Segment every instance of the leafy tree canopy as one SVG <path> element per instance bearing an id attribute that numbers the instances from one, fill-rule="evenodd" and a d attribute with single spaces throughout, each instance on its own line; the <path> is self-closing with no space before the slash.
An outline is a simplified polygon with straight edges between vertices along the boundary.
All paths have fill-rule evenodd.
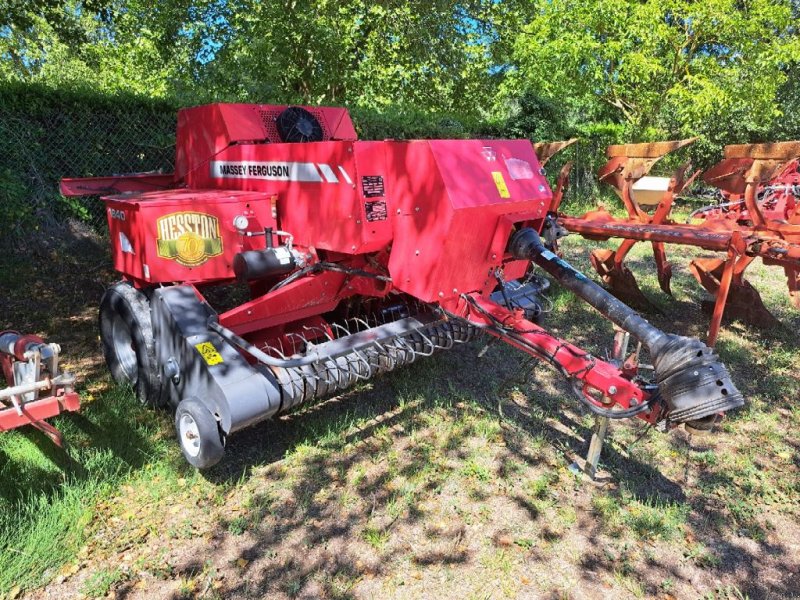
<path id="1" fill-rule="evenodd" d="M 107 92 L 124 91 L 196 102 L 215 99 L 346 104 L 385 112 L 400 109 L 451 114 L 495 123 L 495 127 L 519 135 L 551 136 L 572 134 L 639 139 L 668 136 L 701 135 L 709 151 L 723 143 L 791 134 L 798 95 L 800 1 L 788 0 L 458 0 L 359 0 L 158 0 L 2 0 L 6 10 L 0 10 L 0 80 L 42 82 L 55 87 L 86 87 Z"/>

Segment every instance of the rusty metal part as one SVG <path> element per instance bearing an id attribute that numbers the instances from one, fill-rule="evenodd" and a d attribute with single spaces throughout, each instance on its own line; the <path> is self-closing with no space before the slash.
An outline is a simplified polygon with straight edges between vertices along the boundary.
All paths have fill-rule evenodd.
<path id="1" fill-rule="evenodd" d="M 723 317 L 741 320 L 759 327 L 775 327 L 779 322 L 765 306 L 758 291 L 748 282 L 742 276 L 744 270 L 755 258 L 744 256 L 733 261 L 713 258 L 698 258 L 690 261 L 690 270 L 698 282 L 716 298 L 715 302 L 704 304 L 704 308 L 718 318 L 711 325 L 709 331 L 709 340 L 716 339 L 721 321 Z M 727 265 L 732 265 L 729 287 L 725 300 L 721 301 L 720 289 L 725 276 L 725 270 Z"/>
<path id="2" fill-rule="evenodd" d="M 784 265 L 784 270 L 787 277 L 787 281 L 790 299 L 795 308 L 800 309 L 800 267 L 788 265 Z"/>
<path id="3" fill-rule="evenodd" d="M 781 142 L 754 144 L 729 145 L 724 148 L 724 158 L 749 158 L 759 160 L 779 160 L 784 162 L 795 158 L 800 155 L 800 141 L 789 141 L 785 142 Z"/>
<path id="4" fill-rule="evenodd" d="M 667 154 L 692 144 L 699 138 L 696 137 L 681 140 L 626 144 L 618 145 L 611 145 L 607 147 L 606 156 L 610 158 L 614 157 L 637 158 L 660 158 Z"/>
<path id="5" fill-rule="evenodd" d="M 615 296 L 632 306 L 641 310 L 654 310 L 655 306 L 650 301 L 641 291 L 633 274 L 625 265 L 618 264 L 617 251 L 606 249 L 594 249 L 590 255 L 590 261 L 603 282 Z"/>
<path id="6" fill-rule="evenodd" d="M 563 165 L 558 177 L 556 186 L 551 203 L 551 207 L 550 212 L 556 213 L 560 207 L 565 192 L 569 184 L 569 176 L 574 163 L 571 160 Z"/>
<path id="7" fill-rule="evenodd" d="M 534 144 L 534 150 L 543 169 L 552 157 L 552 156 L 560 152 L 578 142 L 578 137 L 563 141 L 547 142 L 542 142 Z M 563 199 L 564 194 L 569 184 L 569 176 L 574 163 L 568 160 L 563 166 L 558 176 L 550 207 L 550 212 L 557 212 Z"/>
<path id="8" fill-rule="evenodd" d="M 541 142 L 534 144 L 534 149 L 541 166 L 544 167 L 554 155 L 562 151 L 568 147 L 578 142 L 578 138 L 572 138 L 568 140 L 549 142 Z"/>
<path id="9" fill-rule="evenodd" d="M 712 250 L 726 250 L 731 237 L 731 231 L 704 231 L 678 224 L 656 225 L 631 223 L 613 218 L 606 220 L 588 218 L 585 214 L 583 217 L 559 217 L 559 223 L 568 230 L 582 235 L 590 239 L 602 240 L 612 238 L 624 238 L 640 241 L 655 241 L 685 245 L 692 245 Z"/>
<path id="10" fill-rule="evenodd" d="M 674 172 L 671 178 L 645 178 L 654 164 L 666 154 L 687 146 L 694 142 L 696 138 L 675 141 L 612 146 L 606 151 L 611 160 L 600 170 L 600 179 L 612 185 L 620 197 L 628 213 L 628 221 L 649 225 L 669 224 L 669 215 L 676 197 L 695 180 L 700 171 L 687 175 L 691 169 L 690 163 L 685 164 Z M 625 256 L 635 242 L 628 238 L 615 253 L 611 264 L 599 256 L 592 262 L 604 280 L 619 297 L 631 300 L 640 306 L 649 305 L 630 271 L 622 264 Z M 672 266 L 668 263 L 663 241 L 651 240 L 653 252 L 657 268 L 659 285 L 665 293 L 671 294 Z M 636 199 L 636 185 L 646 181 L 652 185 L 646 198 L 640 195 L 641 202 Z M 648 209 L 655 211 L 650 215 Z"/>
<path id="11" fill-rule="evenodd" d="M 655 164 L 667 154 L 688 146 L 695 142 L 697 138 L 689 138 L 682 140 L 636 144 L 614 145 L 607 147 L 606 155 L 610 159 L 598 172 L 599 180 L 609 184 L 619 191 L 622 191 L 624 181 L 635 181 L 647 175 Z"/>

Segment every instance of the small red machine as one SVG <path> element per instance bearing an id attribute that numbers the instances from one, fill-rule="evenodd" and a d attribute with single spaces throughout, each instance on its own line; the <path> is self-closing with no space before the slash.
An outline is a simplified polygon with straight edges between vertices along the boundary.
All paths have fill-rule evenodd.
<path id="1" fill-rule="evenodd" d="M 697 281 L 715 297 L 707 342 L 714 346 L 724 314 L 762 326 L 771 326 L 777 321 L 765 307 L 758 293 L 743 277 L 745 269 L 759 256 L 765 264 L 783 266 L 787 276 L 790 295 L 795 305 L 800 306 L 800 217 L 797 200 L 800 195 L 800 142 L 726 146 L 725 159 L 701 175 L 704 181 L 719 188 L 723 201 L 694 211 L 686 223 L 675 223 L 670 216 L 675 199 L 695 181 L 701 171 L 690 174 L 688 163 L 667 177 L 650 176 L 650 171 L 663 156 L 693 143 L 694 139 L 677 141 L 610 146 L 607 150 L 608 161 L 598 174 L 600 180 L 614 186 L 628 213 L 625 218 L 617 218 L 602 207 L 576 218 L 559 213 L 556 225 L 590 239 L 601 240 L 618 237 L 624 240 L 616 250 L 596 249 L 591 254 L 592 264 L 610 289 L 619 297 L 637 304 L 647 304 L 632 273 L 623 263 L 626 255 L 637 241 L 649 241 L 652 245 L 661 289 L 670 294 L 671 265 L 666 261 L 665 243 L 689 245 L 727 253 L 726 258 L 694 259 L 689 266 Z M 558 204 L 554 203 L 551 215 L 557 214 Z M 562 173 L 564 182 L 569 175 Z"/>
<path id="2" fill-rule="evenodd" d="M 20 334 L 12 331 L 0 332 L 0 364 L 7 387 L 0 389 L 0 431 L 6 431 L 27 425 L 32 425 L 47 435 L 58 445 L 62 446 L 62 437 L 58 430 L 45 421 L 65 411 L 77 411 L 80 405 L 78 393 L 74 391 L 75 378 L 72 374 L 60 371 L 59 364 L 60 347 L 56 344 L 46 342 L 37 336 Z"/>
<path id="3" fill-rule="evenodd" d="M 104 195 L 115 264 L 124 280 L 108 289 L 100 306 L 101 335 L 108 364 L 116 380 L 131 383 L 142 403 L 175 406 L 177 432 L 185 458 L 201 469 L 220 461 L 227 438 L 237 430 L 471 339 L 481 331 L 549 363 L 570 380 L 577 400 L 595 414 L 611 418 L 636 417 L 668 428 L 683 423 L 707 430 L 722 412 L 741 406 L 744 400 L 715 354 L 699 341 L 662 332 L 558 257 L 540 239 L 553 197 L 531 143 L 521 140 L 358 141 L 346 109 L 234 104 L 213 104 L 179 111 L 175 173 L 63 180 L 62 193 Z M 549 284 L 542 272 L 566 286 L 640 341 L 653 362 L 654 374 L 646 378 L 638 371 L 638 350 L 607 362 L 553 335 L 542 326 L 542 294 Z M 237 282 L 250 292 L 247 300 L 230 308 L 213 307 L 207 299 L 209 286 L 230 286 Z"/>

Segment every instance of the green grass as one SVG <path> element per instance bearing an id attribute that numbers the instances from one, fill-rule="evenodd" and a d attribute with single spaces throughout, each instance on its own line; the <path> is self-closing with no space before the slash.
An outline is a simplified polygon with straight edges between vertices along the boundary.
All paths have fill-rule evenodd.
<path id="1" fill-rule="evenodd" d="M 362 536 L 365 542 L 367 542 L 370 546 L 379 551 L 383 549 L 390 538 L 390 532 L 372 526 L 368 526 L 362 533 Z"/>
<path id="2" fill-rule="evenodd" d="M 106 596 L 114 585 L 126 579 L 126 575 L 119 569 L 101 569 L 90 576 L 81 588 L 82 593 L 91 598 L 100 598 Z"/>
<path id="3" fill-rule="evenodd" d="M 461 470 L 461 474 L 465 477 L 475 479 L 482 482 L 486 482 L 490 480 L 491 476 L 491 473 L 487 467 L 478 463 L 473 459 L 467 462 Z"/>
<path id="4" fill-rule="evenodd" d="M 688 506 L 677 503 L 662 503 L 655 501 L 633 499 L 627 503 L 623 515 L 623 522 L 633 533 L 641 539 L 659 539 L 669 540 L 676 537 L 685 523 L 689 510 Z"/>
<path id="5" fill-rule="evenodd" d="M 163 415 L 139 407 L 129 389 L 113 388 L 82 408 L 81 414 L 58 418 L 54 421 L 69 443 L 65 452 L 59 449 L 36 430 L 16 430 L 0 437 L 0 594 L 18 585 L 27 590 L 47 581 L 60 566 L 73 560 L 78 550 L 90 536 L 97 503 L 113 494 L 123 483 L 134 482 L 154 491 L 164 485 L 168 494 L 170 485 L 185 468 L 176 459 L 174 446 Z"/>
<path id="6" fill-rule="evenodd" d="M 201 476 L 186 466 L 176 445 L 170 415 L 140 408 L 128 389 L 108 387 L 102 374 L 81 383 L 85 403 L 80 413 L 55 419 L 70 445 L 63 453 L 33 429 L 0 434 L 0 595 L 18 586 L 28 591 L 54 580 L 65 567 L 86 561 L 79 592 L 98 597 L 133 583 L 140 569 L 187 598 L 208 588 L 214 569 L 240 569 L 216 563 L 199 573 L 180 571 L 163 556 L 211 536 L 293 563 L 275 567 L 269 593 L 299 596 L 311 581 L 331 597 L 350 597 L 366 566 L 308 572 L 301 560 L 338 531 L 364 556 L 381 557 L 374 596 L 393 596 L 392 581 L 402 581 L 406 596 L 473 597 L 567 595 L 565 585 L 587 585 L 578 575 L 590 566 L 610 597 L 763 597 L 764 588 L 740 574 L 729 558 L 744 536 L 760 550 L 741 558 L 778 565 L 795 558 L 778 550 L 791 545 L 775 522 L 800 518 L 800 478 L 797 461 L 800 383 L 796 370 L 800 316 L 786 301 L 781 271 L 758 264 L 747 275 L 785 326 L 762 332 L 738 323 L 726 323 L 717 348 L 748 400 L 747 406 L 726 418 L 716 436 L 689 439 L 683 432 L 651 433 L 631 447 L 641 430 L 641 423 L 614 423 L 601 461 L 613 484 L 598 489 L 565 470 L 574 455 L 584 454 L 593 419 L 581 414 L 551 370 L 539 366 L 527 380 L 518 372 L 525 360 L 513 349 L 495 343 L 482 359 L 476 357 L 482 341 L 416 363 L 403 371 L 363 384 L 334 401 L 312 407 L 277 423 L 260 425 L 232 436 L 222 466 Z M 647 317 L 665 330 L 702 337 L 709 320 L 697 307 L 703 294 L 687 270 L 690 251 L 668 249 L 674 266 L 673 299 L 659 291 L 649 247 L 637 244 L 629 257 L 643 291 L 662 312 Z M 547 322 L 558 334 L 602 356 L 613 334 L 609 323 L 568 293 L 553 288 L 554 309 Z M 588 272 L 588 242 L 570 236 L 564 243 L 568 259 Z M 676 567 L 707 571 L 716 588 L 689 589 Z M 118 554 L 127 548 L 143 553 L 130 571 L 117 566 Z M 42 330 L 64 322 L 42 312 Z M 225 581 L 247 579 L 248 573 L 228 571 Z M 280 545 L 297 532 L 301 546 Z"/>
<path id="7" fill-rule="evenodd" d="M 26 498 L 3 512 L 3 519 L 0 523 L 0 590 L 5 593 L 18 584 L 24 589 L 36 586 L 45 580 L 44 574 L 55 571 L 59 567 L 73 558 L 86 537 L 86 529 L 91 520 L 91 510 L 86 506 L 102 493 L 98 484 L 86 483 L 82 485 L 68 485 L 52 495 L 40 494 Z"/>

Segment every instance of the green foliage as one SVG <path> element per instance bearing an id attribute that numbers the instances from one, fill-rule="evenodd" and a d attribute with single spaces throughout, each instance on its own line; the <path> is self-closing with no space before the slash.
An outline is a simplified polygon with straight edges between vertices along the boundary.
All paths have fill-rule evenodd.
<path id="1" fill-rule="evenodd" d="M 515 98 L 533 89 L 545 100 L 560 102 L 577 120 L 595 122 L 611 121 L 624 124 L 628 140 L 697 135 L 702 138 L 696 154 L 707 162 L 717 156 L 721 144 L 768 137 L 781 114 L 778 92 L 787 80 L 786 67 L 800 60 L 800 41 L 791 2 L 718 0 L 695 2 L 684 0 L 649 0 L 641 3 L 624 0 L 595 0 L 591 2 L 555 0 L 537 4 L 522 32 L 515 39 L 514 53 L 516 68 L 504 82 L 502 98 Z"/>
<path id="2" fill-rule="evenodd" d="M 534 3 L 521 0 L 450 0 L 366 3 L 353 1 L 166 0 L 155 3 L 138 0 L 11 0 L 0 18 L 0 137 L 4 144 L 0 168 L 0 234 L 51 226 L 69 217 L 103 223 L 97 203 L 62 199 L 54 190 L 59 177 L 171 168 L 175 108 L 212 101 L 348 105 L 363 139 L 523 137 L 538 141 L 577 136 L 582 138 L 572 181 L 583 196 L 595 196 L 593 177 L 608 143 L 700 136 L 690 151 L 698 167 L 717 161 L 723 144 L 800 137 L 800 9 L 792 0 L 644 0 L 554 0 Z"/>
<path id="3" fill-rule="evenodd" d="M 427 113 L 410 109 L 387 112 L 372 109 L 356 108 L 350 111 L 360 138 L 365 139 L 424 139 L 480 137 L 490 134 L 492 130 L 489 126 L 476 120 L 445 113 Z"/>
<path id="4" fill-rule="evenodd" d="M 377 550 L 382 550 L 391 537 L 389 531 L 372 526 L 367 526 L 362 533 L 362 538 L 371 546 Z"/>

